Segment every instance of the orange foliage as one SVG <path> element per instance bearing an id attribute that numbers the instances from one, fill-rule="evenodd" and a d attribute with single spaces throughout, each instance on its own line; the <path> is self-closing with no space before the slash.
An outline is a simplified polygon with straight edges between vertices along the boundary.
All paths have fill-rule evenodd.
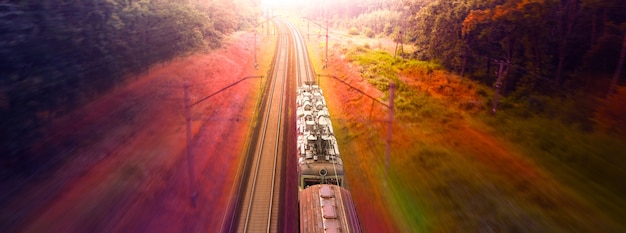
<path id="1" fill-rule="evenodd" d="M 473 81 L 466 80 L 456 75 L 447 72 L 447 71 L 438 70 L 428 74 L 421 74 L 417 72 L 406 72 L 400 75 L 399 79 L 411 87 L 413 87 L 420 91 L 426 92 L 433 97 L 439 100 L 443 100 L 443 104 L 450 108 L 455 108 L 465 112 L 474 112 L 482 110 L 484 106 L 481 101 L 481 97 L 476 92 L 476 85 Z"/>
<path id="2" fill-rule="evenodd" d="M 468 16 L 463 21 L 462 34 L 465 35 L 471 32 L 477 25 L 488 22 L 501 20 L 514 13 L 523 12 L 526 7 L 531 4 L 538 4 L 543 5 L 545 2 L 545 0 L 510 0 L 503 4 L 499 5 L 492 9 L 480 10 L 472 10 Z"/>
<path id="3" fill-rule="evenodd" d="M 463 36 L 464 36 L 470 33 L 477 25 L 487 21 L 491 18 L 491 14 L 492 14 L 491 10 L 472 10 L 469 15 L 465 18 L 462 24 L 463 24 L 462 31 Z"/>

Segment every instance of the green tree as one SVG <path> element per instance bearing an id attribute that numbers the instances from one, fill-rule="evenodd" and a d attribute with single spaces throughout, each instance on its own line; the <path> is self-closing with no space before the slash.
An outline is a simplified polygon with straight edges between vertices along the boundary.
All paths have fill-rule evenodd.
<path id="1" fill-rule="evenodd" d="M 0 161 L 3 171 L 10 173 L 29 173 L 57 158 L 61 154 L 48 150 L 46 155 L 33 155 L 30 146 L 45 135 L 38 135 L 38 129 L 49 122 L 92 100 L 132 74 L 144 71 L 155 63 L 167 60 L 199 48 L 217 48 L 224 36 L 238 29 L 240 18 L 253 18 L 250 14 L 259 2 L 243 0 L 225 1 L 110 0 L 87 0 L 77 1 L 55 0 L 25 0 L 21 1 L 3 1 L 0 5 L 0 82 Z M 235 2 L 247 11 L 235 11 Z"/>

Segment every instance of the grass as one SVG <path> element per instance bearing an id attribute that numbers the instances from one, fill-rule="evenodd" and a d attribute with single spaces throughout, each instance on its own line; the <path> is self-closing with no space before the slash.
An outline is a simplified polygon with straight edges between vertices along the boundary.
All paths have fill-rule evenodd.
<path id="1" fill-rule="evenodd" d="M 397 118 L 412 122 L 417 122 L 425 119 L 438 119 L 443 122 L 447 122 L 454 118 L 454 114 L 437 101 L 427 92 L 417 91 L 409 85 L 398 78 L 398 73 L 403 72 L 415 72 L 429 74 L 436 70 L 441 69 L 439 65 L 430 62 L 406 60 L 395 58 L 390 54 L 386 52 L 378 50 L 371 50 L 364 47 L 358 47 L 348 52 L 348 59 L 362 67 L 361 71 L 362 77 L 375 87 L 389 95 L 390 81 L 394 82 L 396 86 L 394 105 Z"/>
<path id="2" fill-rule="evenodd" d="M 392 165 L 395 169 L 390 178 L 388 196 L 396 223 L 406 232 L 471 232 L 486 231 L 507 232 L 545 232 L 611 230 L 617 227 L 595 228 L 606 221 L 590 222 L 588 216 L 613 216 L 613 223 L 622 222 L 626 212 L 623 198 L 626 194 L 626 188 L 622 181 L 626 176 L 626 171 L 619 166 L 626 163 L 626 142 L 597 133 L 587 133 L 588 127 L 571 124 L 587 116 L 571 109 L 574 105 L 542 102 L 547 114 L 542 116 L 518 109 L 519 104 L 511 99 L 504 99 L 496 118 L 487 114 L 493 94 L 491 88 L 452 76 L 432 62 L 395 59 L 388 53 L 357 46 L 346 51 L 348 60 L 360 66 L 359 74 L 373 86 L 388 94 L 390 80 L 398 85 L 394 103 L 401 130 L 406 136 L 400 139 L 402 145 L 394 145 Z M 496 162 L 482 162 L 471 159 L 488 156 L 482 153 L 493 149 L 467 150 L 471 143 L 457 145 L 448 138 L 474 139 L 456 135 L 459 124 L 491 133 L 496 144 L 501 140 L 513 146 L 502 146 L 506 152 L 488 152 L 493 153 L 511 153 L 501 155 Z M 550 180 L 534 179 L 505 170 L 510 166 L 506 161 L 532 160 L 530 168 L 557 178 L 560 182 L 555 184 Z M 366 134 L 359 138 L 359 130 L 373 132 L 366 125 L 359 129 L 351 128 L 350 136 L 340 137 L 343 147 L 366 147 L 360 141 L 381 141 L 380 136 Z M 458 94 L 476 98 L 477 104 L 470 104 Z M 419 83 L 407 83 L 402 75 L 414 77 Z M 367 165 L 380 168 L 380 163 Z M 351 173 L 360 168 L 351 168 Z M 560 112 L 569 112 L 563 116 Z"/>
<path id="3" fill-rule="evenodd" d="M 411 220 L 403 222 L 401 227 L 406 232 L 410 231 L 427 232 L 431 228 L 428 215 L 429 211 L 425 210 L 428 206 L 418 200 L 415 200 L 415 196 L 419 194 L 409 186 L 404 185 L 405 181 L 395 175 L 393 178 L 389 180 L 390 192 L 392 196 L 393 194 L 394 206 L 398 209 L 394 212 L 400 215 L 404 218 Z"/>
<path id="4" fill-rule="evenodd" d="M 626 162 L 626 142 L 617 138 L 599 133 L 590 133 L 584 132 L 574 126 L 564 124 L 562 121 L 538 116 L 526 117 L 513 116 L 504 112 L 500 112 L 494 117 L 483 114 L 479 119 L 492 127 L 495 131 L 511 141 L 517 142 L 519 149 L 547 170 L 559 178 L 596 205 L 600 206 L 618 221 L 623 221 L 622 217 L 626 215 L 626 186 L 623 181 L 626 176 L 626 170 L 622 167 Z"/>
<path id="5" fill-rule="evenodd" d="M 329 57 L 340 56 L 357 66 L 359 76 L 388 96 L 389 82 L 393 81 L 397 87 L 395 102 L 396 118 L 391 158 L 391 173 L 386 187 L 379 181 L 384 174 L 384 149 L 385 127 L 378 123 L 352 122 L 353 117 L 359 117 L 359 112 L 367 112 L 372 103 L 350 96 L 346 99 L 333 98 L 330 81 L 322 83 L 329 106 L 353 195 L 360 205 L 356 206 L 366 232 L 383 232 L 391 228 L 383 228 L 371 221 L 387 218 L 384 214 L 390 214 L 399 232 L 607 232 L 624 231 L 625 227 L 603 226 L 625 221 L 624 186 L 620 182 L 626 175 L 619 166 L 625 164 L 625 141 L 590 131 L 589 122 L 575 124 L 592 114 L 574 107 L 573 103 L 535 96 L 524 101 L 534 104 L 530 110 L 543 111 L 544 115 L 531 114 L 520 106 L 519 100 L 504 98 L 496 118 L 488 115 L 493 97 L 492 87 L 452 75 L 435 62 L 394 59 L 393 54 L 370 48 L 375 46 L 360 46 L 348 39 L 342 42 L 337 39 Z M 308 46 L 315 65 L 320 71 L 324 45 L 320 42 L 318 46 Z M 376 206 L 382 192 L 385 205 L 380 211 L 381 216 L 363 210 L 365 205 Z M 485 134 L 487 139 L 478 139 L 464 131 L 466 127 Z M 515 162 L 526 163 L 527 167 L 515 167 Z M 326 70 L 343 75 L 344 70 Z M 606 215 L 612 216 L 614 221 L 606 221 Z"/>
<path id="6" fill-rule="evenodd" d="M 404 219 L 400 223 L 404 232 L 477 232 L 491 230 L 497 232 L 540 232 L 544 231 L 553 232 L 560 228 L 554 224 L 548 224 L 550 218 L 528 203 L 516 193 L 512 191 L 504 181 L 494 178 L 492 173 L 482 170 L 477 162 L 471 160 L 467 154 L 457 149 L 447 147 L 436 141 L 429 141 L 416 144 L 414 148 L 395 152 L 391 181 L 391 200 L 394 207 L 395 219 Z"/>

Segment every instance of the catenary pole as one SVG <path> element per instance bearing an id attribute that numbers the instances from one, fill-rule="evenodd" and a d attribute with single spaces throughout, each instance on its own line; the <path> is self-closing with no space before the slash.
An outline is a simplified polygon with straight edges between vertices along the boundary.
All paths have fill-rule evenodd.
<path id="1" fill-rule="evenodd" d="M 189 92 L 190 85 L 186 80 L 183 85 L 184 95 L 184 107 L 186 124 L 187 154 L 187 158 L 189 178 L 189 188 L 191 199 L 191 204 L 192 208 L 195 208 L 198 195 L 198 192 L 195 186 L 194 168 L 193 164 L 192 145 L 191 118 L 191 107 L 204 101 L 240 83 L 245 80 L 249 79 L 258 78 L 263 78 L 263 76 L 247 76 L 229 85 L 222 88 L 217 91 L 198 100 L 193 103 L 191 103 Z"/>
<path id="2" fill-rule="evenodd" d="M 389 93 L 390 93 L 388 109 L 388 113 L 389 113 L 387 136 L 385 166 L 385 171 L 388 179 L 389 176 L 388 174 L 390 159 L 391 148 L 392 138 L 392 130 L 394 114 L 394 106 L 395 88 L 395 84 L 392 80 L 390 83 L 390 88 Z"/>
<path id="3" fill-rule="evenodd" d="M 189 85 L 188 81 L 184 81 L 184 101 L 185 109 L 186 127 L 187 149 L 187 156 L 189 184 L 189 189 L 191 201 L 190 203 L 192 208 L 196 207 L 197 192 L 194 186 L 195 179 L 194 174 L 194 169 L 192 161 L 193 161 L 191 150 L 191 143 L 192 145 L 191 137 L 192 133 L 191 132 L 191 119 L 190 102 L 189 89 Z"/>

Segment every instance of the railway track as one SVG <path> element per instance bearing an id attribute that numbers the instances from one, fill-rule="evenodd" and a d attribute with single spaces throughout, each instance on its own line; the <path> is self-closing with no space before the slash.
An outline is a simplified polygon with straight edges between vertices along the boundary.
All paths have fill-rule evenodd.
<path id="1" fill-rule="evenodd" d="M 239 198 L 235 205 L 233 219 L 223 232 L 279 232 L 279 222 L 286 216 L 278 216 L 287 212 L 280 210 L 283 199 L 282 195 L 289 192 L 283 192 L 284 177 L 280 177 L 286 173 L 284 167 L 287 159 L 288 128 L 294 126 L 293 122 L 290 122 L 288 104 L 295 101 L 293 86 L 294 80 L 299 87 L 306 81 L 314 81 L 311 67 L 303 37 L 292 24 L 281 20 L 274 20 L 279 30 L 276 52 L 271 72 L 263 99 L 262 111 L 258 119 L 256 138 L 249 151 L 238 193 Z"/>
<path id="2" fill-rule="evenodd" d="M 292 24 L 288 23 L 287 26 L 291 32 L 294 45 L 295 54 L 296 72 L 296 79 L 298 87 L 303 85 L 306 82 L 315 81 L 313 77 L 315 75 L 310 62 L 307 49 L 304 38 L 297 28 Z"/>
<path id="3" fill-rule="evenodd" d="M 244 198 L 240 205 L 241 209 L 237 232 L 277 232 L 279 215 L 281 174 L 284 158 L 283 143 L 285 122 L 283 122 L 286 112 L 285 106 L 287 86 L 287 77 L 289 66 L 289 49 L 290 44 L 287 35 L 279 35 L 277 52 L 266 98 L 265 110 L 262 114 L 258 138 L 252 159 Z"/>

